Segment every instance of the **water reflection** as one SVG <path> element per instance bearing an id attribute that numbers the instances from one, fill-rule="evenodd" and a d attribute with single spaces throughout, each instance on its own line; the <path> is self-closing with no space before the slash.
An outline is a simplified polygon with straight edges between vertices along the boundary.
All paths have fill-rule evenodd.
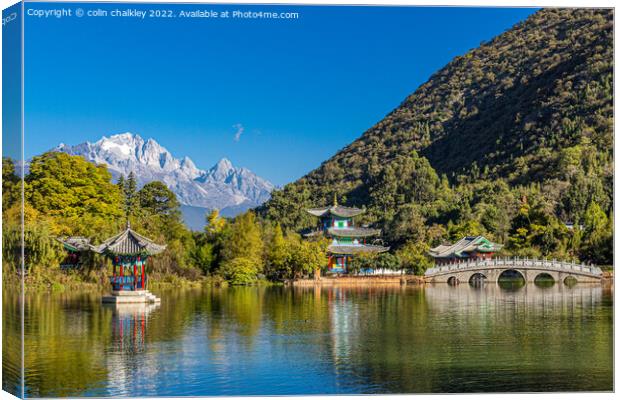
<path id="1" fill-rule="evenodd" d="M 113 313 L 112 322 L 113 327 L 112 332 L 113 345 L 119 354 L 126 354 L 133 355 L 144 351 L 145 338 L 147 323 L 147 316 L 159 307 L 159 304 L 137 303 L 139 304 L 121 304 L 115 305 L 105 304 L 101 307 L 110 309 Z"/>
<path id="2" fill-rule="evenodd" d="M 525 286 L 526 285 L 526 281 L 523 275 L 519 271 L 510 269 L 502 272 L 498 278 L 497 284 L 503 289 L 511 291 L 515 291 Z"/>
<path id="3" fill-rule="evenodd" d="M 597 285 L 539 287 L 531 284 L 507 290 L 496 284 L 433 285 L 424 288 L 404 286 L 305 288 L 238 288 L 161 292 L 162 306 L 141 305 L 120 309 L 101 306 L 98 294 L 29 296 L 27 300 L 26 341 L 26 383 L 28 396 L 145 396 L 358 393 L 409 393 L 442 392 L 612 390 L 612 298 L 610 289 Z M 19 336 L 18 325 L 4 322 L 4 337 L 10 339 Z M 4 353 L 3 368 L 9 372 L 16 360 Z M 2 385 L 14 387 L 17 375 L 7 375 Z M 16 305 L 11 294 L 3 304 L 5 312 Z"/>
<path id="4" fill-rule="evenodd" d="M 106 304 L 101 306 L 103 311 L 112 313 L 111 323 L 112 327 L 111 336 L 111 341 L 106 352 L 106 364 L 108 372 L 107 385 L 109 393 L 132 393 L 140 389 L 135 382 L 134 375 L 137 371 L 141 375 L 145 375 L 144 369 L 149 367 L 148 361 L 140 356 L 146 349 L 146 338 L 149 315 L 158 308 L 160 304 L 143 304 Z"/>

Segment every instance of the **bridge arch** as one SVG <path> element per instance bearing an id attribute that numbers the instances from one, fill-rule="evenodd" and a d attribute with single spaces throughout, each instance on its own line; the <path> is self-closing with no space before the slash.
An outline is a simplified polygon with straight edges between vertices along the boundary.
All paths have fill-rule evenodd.
<path id="1" fill-rule="evenodd" d="M 498 275 L 497 282 L 498 286 L 503 289 L 512 291 L 514 290 L 518 290 L 525 286 L 527 282 L 526 274 L 516 269 L 505 269 Z"/>
<path id="2" fill-rule="evenodd" d="M 473 286 L 479 286 L 483 284 L 488 280 L 487 276 L 480 272 L 475 272 L 477 273 L 472 274 L 469 279 L 469 284 Z"/>
<path id="3" fill-rule="evenodd" d="M 554 285 L 556 281 L 556 280 L 550 273 L 546 272 L 540 272 L 535 276 L 534 281 L 535 284 L 540 287 L 550 287 Z"/>
<path id="4" fill-rule="evenodd" d="M 563 282 L 566 286 L 570 287 L 574 286 L 578 283 L 578 279 L 574 276 L 572 275 L 568 275 L 570 276 L 566 276 L 563 280 Z"/>
<path id="5" fill-rule="evenodd" d="M 498 281 L 503 280 L 507 280 L 516 279 L 525 281 L 526 279 L 524 274 L 520 271 L 516 269 L 506 269 L 501 272 L 498 276 Z"/>
<path id="6" fill-rule="evenodd" d="M 502 279 L 511 275 L 517 277 L 521 276 L 525 281 L 534 283 L 535 278 L 542 273 L 547 273 L 553 277 L 556 283 L 565 282 L 565 277 L 572 276 L 564 283 L 568 284 L 573 278 L 579 282 L 600 282 L 603 278 L 601 269 L 595 266 L 580 264 L 570 261 L 564 261 L 541 259 L 516 258 L 501 258 L 478 260 L 467 260 L 456 263 L 446 264 L 440 264 L 426 270 L 425 277 L 432 283 L 446 283 L 450 277 L 453 284 L 469 281 L 473 274 L 480 273 L 486 276 L 488 282 L 500 282 L 500 275 Z"/>
<path id="7" fill-rule="evenodd" d="M 452 286 L 455 286 L 459 284 L 460 283 L 457 277 L 456 276 L 452 276 L 448 278 L 447 283 Z"/>

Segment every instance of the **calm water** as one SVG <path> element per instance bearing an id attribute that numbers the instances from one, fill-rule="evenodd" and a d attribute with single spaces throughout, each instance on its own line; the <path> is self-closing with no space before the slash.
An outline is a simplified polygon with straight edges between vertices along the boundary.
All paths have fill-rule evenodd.
<path id="1" fill-rule="evenodd" d="M 32 295 L 26 298 L 25 342 L 26 396 L 125 396 L 362 393 L 472 392 L 484 391 L 612 391 L 612 290 L 599 286 L 554 286 L 544 289 L 528 283 L 525 287 L 508 290 L 490 284 L 477 289 L 469 286 L 328 288 L 239 288 L 160 292 L 162 306 L 141 306 L 117 309 L 101 306 L 99 294 Z M 18 295 L 5 289 L 3 298 L 4 368 L 3 388 L 15 392 L 19 386 L 19 324 L 15 316 L 19 308 Z"/>

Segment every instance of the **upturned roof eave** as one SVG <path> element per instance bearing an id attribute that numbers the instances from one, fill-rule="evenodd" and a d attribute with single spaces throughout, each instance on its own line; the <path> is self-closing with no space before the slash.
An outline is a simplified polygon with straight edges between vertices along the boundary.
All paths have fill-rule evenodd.
<path id="1" fill-rule="evenodd" d="M 333 236 L 342 237 L 369 237 L 381 235 L 381 231 L 377 229 L 365 228 L 340 228 L 342 229 L 329 228 L 328 233 Z"/>
<path id="2" fill-rule="evenodd" d="M 329 245 L 328 248 L 328 252 L 335 254 L 353 255 L 361 253 L 381 253 L 389 251 L 390 247 L 379 246 L 371 245 L 354 245 L 350 246 L 342 245 Z"/>
<path id="3" fill-rule="evenodd" d="M 166 249 L 166 245 L 160 245 L 155 243 L 151 240 L 139 234 L 128 227 L 122 232 L 106 240 L 100 245 L 96 247 L 91 246 L 92 250 L 100 254 L 119 255 L 155 255 L 161 253 Z M 138 251 L 125 251 L 118 249 L 124 244 L 123 241 L 129 240 L 130 235 L 140 248 Z"/>
<path id="4" fill-rule="evenodd" d="M 306 209 L 306 213 L 307 212 L 313 216 L 322 217 L 328 214 L 344 218 L 350 218 L 364 213 L 364 210 L 356 208 L 337 205 L 334 206 L 315 208 Z"/>

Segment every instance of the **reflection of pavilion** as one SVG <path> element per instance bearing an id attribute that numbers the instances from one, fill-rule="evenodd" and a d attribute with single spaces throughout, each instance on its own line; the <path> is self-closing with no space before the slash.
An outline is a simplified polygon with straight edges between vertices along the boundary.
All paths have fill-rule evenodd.
<path id="1" fill-rule="evenodd" d="M 350 374 L 350 360 L 351 354 L 356 343 L 355 338 L 351 336 L 360 329 L 359 325 L 359 313 L 355 304 L 348 297 L 349 292 L 347 289 L 331 287 L 326 292 L 329 313 L 330 327 L 331 347 L 333 370 L 334 375 L 339 379 Z"/>
<path id="2" fill-rule="evenodd" d="M 148 315 L 159 307 L 159 303 L 131 303 L 127 304 L 123 304 L 105 305 L 113 310 L 112 325 L 112 336 L 116 349 L 122 352 L 127 351 L 133 353 L 137 353 L 144 350 L 145 338 Z"/>
<path id="3" fill-rule="evenodd" d="M 146 353 L 146 338 L 149 315 L 159 308 L 159 303 L 131 303 L 129 304 L 104 304 L 104 307 L 112 310 L 112 325 L 111 329 L 112 345 L 106 358 L 108 367 L 108 385 L 113 393 L 133 393 L 132 385 L 136 385 L 135 374 L 139 368 L 148 368 L 143 358 Z"/>

